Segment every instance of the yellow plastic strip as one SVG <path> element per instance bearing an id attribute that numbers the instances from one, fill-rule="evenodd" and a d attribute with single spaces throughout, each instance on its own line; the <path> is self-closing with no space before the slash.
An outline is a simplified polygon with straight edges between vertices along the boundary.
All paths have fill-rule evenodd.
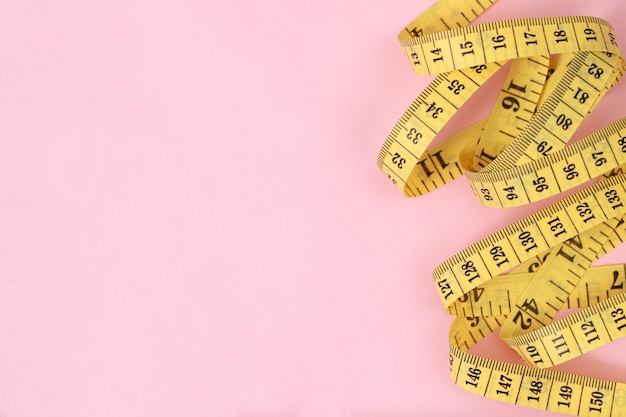
<path id="1" fill-rule="evenodd" d="M 465 389 L 487 397 L 511 403 L 573 415 L 626 417 L 626 383 L 544 370 L 626 336 L 626 265 L 593 267 L 592 263 L 626 239 L 626 177 L 621 166 L 626 166 L 626 117 L 572 144 L 568 144 L 576 130 L 603 97 L 621 78 L 626 66 L 611 24 L 601 19 L 583 16 L 519 19 L 467 26 L 496 0 L 440 0 L 402 30 L 398 38 L 416 75 L 437 75 L 400 118 L 381 148 L 377 166 L 409 197 L 423 195 L 464 174 L 482 205 L 505 208 L 535 202 L 595 179 L 600 179 L 583 190 L 488 236 L 444 261 L 433 272 L 434 283 L 447 312 L 457 316 L 450 330 L 450 372 L 454 382 Z M 489 116 L 433 147 L 431 143 L 455 113 L 487 80 L 511 60 L 511 66 Z M 473 356 L 467 350 L 499 327 L 501 339 L 526 361 L 526 367 Z M 577 308 L 577 312 L 554 321 L 559 310 Z"/>

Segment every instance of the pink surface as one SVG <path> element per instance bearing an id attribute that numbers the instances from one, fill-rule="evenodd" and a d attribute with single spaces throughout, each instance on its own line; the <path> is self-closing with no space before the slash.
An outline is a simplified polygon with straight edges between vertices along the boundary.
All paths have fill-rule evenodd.
<path id="1" fill-rule="evenodd" d="M 453 386 L 447 372 L 447 333 L 451 318 L 444 313 L 432 283 L 431 270 L 454 252 L 546 204 L 504 211 L 479 207 L 464 179 L 419 199 L 405 199 L 376 168 L 376 155 L 394 122 L 429 80 L 414 77 L 395 38 L 397 31 L 428 6 L 430 1 L 272 1 L 258 2 L 71 0 L 51 2 L 24 0 L 0 5 L 0 107 L 2 217 L 0 229 L 0 417 L 157 416 L 266 417 L 539 416 L 549 414 L 480 398 Z M 589 13 L 612 21 L 622 42 L 626 42 L 626 7 L 622 1 L 552 0 L 500 1 L 480 20 Z M 625 381 L 624 340 L 560 367 L 589 375 Z M 625 116 L 626 84 L 620 83 L 600 105 L 576 137 Z M 518 361 L 510 350 L 493 337 L 475 349 L 486 356 Z M 487 111 L 490 104 L 465 110 L 449 131 L 453 131 Z M 601 262 L 626 262 L 626 248 L 620 247 Z M 478 97 L 491 98 L 498 86 Z"/>

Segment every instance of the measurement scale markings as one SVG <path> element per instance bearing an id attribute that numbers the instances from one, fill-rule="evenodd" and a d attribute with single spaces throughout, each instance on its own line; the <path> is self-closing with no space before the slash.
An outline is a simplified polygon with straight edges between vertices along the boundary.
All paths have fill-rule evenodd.
<path id="1" fill-rule="evenodd" d="M 526 310 L 521 308 L 523 307 L 516 304 L 515 307 L 517 307 L 518 310 L 523 311 L 531 318 L 538 322 L 542 324 L 544 324 L 540 319 L 531 312 L 529 312 Z"/>
<path id="2" fill-rule="evenodd" d="M 610 342 L 614 341 L 613 340 L 613 339 L 605 321 L 601 316 L 599 321 L 603 324 L 603 325 L 606 331 L 606 333 L 608 337 Z"/>
<path id="3" fill-rule="evenodd" d="M 575 355 L 577 356 L 581 356 L 579 355 L 583 354 L 583 350 L 579 343 L 578 339 L 574 333 L 571 327 L 565 329 L 569 330 L 572 335 L 573 340 L 574 340 L 579 353 Z"/>
<path id="4" fill-rule="evenodd" d="M 536 102 L 531 99 L 526 98 L 526 97 L 521 95 L 517 93 L 510 92 L 509 90 L 501 90 L 502 93 L 506 93 L 508 95 L 513 96 L 520 99 L 530 103 L 534 105 Z"/>
<path id="5" fill-rule="evenodd" d="M 593 51 L 590 51 L 590 55 L 591 55 L 599 60 L 603 63 L 607 65 L 612 68 L 614 68 L 614 65 L 610 63 L 612 62 L 607 61 L 603 58 L 601 54 Z"/>
<path id="6" fill-rule="evenodd" d="M 542 338 L 538 339 L 539 343 L 543 346 L 544 352 L 546 352 L 547 354 L 546 358 L 550 361 L 550 365 L 552 366 L 554 365 L 554 361 L 553 361 L 551 356 L 549 353 L 549 351 L 545 345 Z"/>
<path id="7" fill-rule="evenodd" d="M 456 72 L 461 74 L 467 79 L 473 83 L 477 86 L 480 87 L 482 84 L 475 81 L 473 78 L 466 74 L 464 70 L 457 70 Z"/>
<path id="8" fill-rule="evenodd" d="M 545 304 L 550 308 L 555 311 L 559 311 L 561 309 L 552 305 L 550 302 L 546 301 L 545 300 Z M 551 319 L 553 319 L 553 317 L 548 315 L 549 314 L 543 313 Z"/>
<path id="9" fill-rule="evenodd" d="M 609 51 L 611 49 L 608 44 L 606 40 L 606 38 L 604 32 L 601 27 L 598 28 L 600 29 L 599 31 L 601 35 L 605 46 L 604 50 L 607 51 Z"/>
<path id="10" fill-rule="evenodd" d="M 562 103 L 570 109 L 572 109 L 570 110 L 579 116 L 579 117 L 584 118 L 588 112 L 584 114 L 581 113 L 570 104 L 567 100 L 563 100 L 563 102 Z"/>
<path id="11" fill-rule="evenodd" d="M 560 290 L 565 293 L 569 295 L 569 292 L 562 288 L 558 283 L 551 279 L 548 281 L 551 283 Z"/>
<path id="12" fill-rule="evenodd" d="M 455 104 L 450 101 L 446 95 L 439 91 L 440 90 L 435 89 L 434 91 L 442 98 L 450 104 L 455 110 L 455 111 L 459 109 Z"/>
<path id="13" fill-rule="evenodd" d="M 618 159 L 618 157 L 615 153 L 613 146 L 610 145 L 610 142 L 608 147 L 616 163 L 619 163 L 620 159 Z M 608 142 L 608 137 L 607 140 Z"/>
<path id="14" fill-rule="evenodd" d="M 605 60 L 602 56 L 598 57 L 597 54 L 583 53 L 577 53 L 573 63 L 574 66 L 578 65 L 581 69 L 575 70 L 569 69 L 561 71 L 557 71 L 556 76 L 560 77 L 560 81 L 556 79 L 556 86 L 551 88 L 551 92 L 557 95 L 548 98 L 544 106 L 540 111 L 539 115 L 533 119 L 531 119 L 533 123 L 523 135 L 517 142 L 525 145 L 525 147 L 513 148 L 502 155 L 494 165 L 488 164 L 489 168 L 483 174 L 479 174 L 476 178 L 481 180 L 478 182 L 472 182 L 472 187 L 477 195 L 485 203 L 489 203 L 489 205 L 500 204 L 501 207 L 511 206 L 511 203 L 504 199 L 505 195 L 501 189 L 503 182 L 507 187 L 510 181 L 505 177 L 517 174 L 521 176 L 519 180 L 510 179 L 516 188 L 515 193 L 521 197 L 526 194 L 527 201 L 530 201 L 529 194 L 533 189 L 532 181 L 541 176 L 546 183 L 550 188 L 550 195 L 554 194 L 556 191 L 561 192 L 563 188 L 566 188 L 564 180 L 568 181 L 568 189 L 570 179 L 568 177 L 570 171 L 576 174 L 571 178 L 580 177 L 571 183 L 577 185 L 581 184 L 588 179 L 594 178 L 590 175 L 590 171 L 596 172 L 599 170 L 589 164 L 601 157 L 592 159 L 585 153 L 581 156 L 577 156 L 573 163 L 569 162 L 574 155 L 580 155 L 580 149 L 577 150 L 578 153 L 573 153 L 572 156 L 564 158 L 565 165 L 563 167 L 564 169 L 572 165 L 571 170 L 562 172 L 553 165 L 557 165 L 561 168 L 562 161 L 558 161 L 554 158 L 547 163 L 537 163 L 533 162 L 522 168 L 514 168 L 510 171 L 506 171 L 506 174 L 501 174 L 500 171 L 503 167 L 507 169 L 516 165 L 516 161 L 525 160 L 532 161 L 536 158 L 530 156 L 545 152 L 535 152 L 532 148 L 533 146 L 538 147 L 540 143 L 540 137 L 551 139 L 547 142 L 553 142 L 553 136 L 557 143 L 551 143 L 550 146 L 561 147 L 560 143 L 566 142 L 561 137 L 548 130 L 552 136 L 544 134 L 537 126 L 539 126 L 546 130 L 545 124 L 549 122 L 553 124 L 557 106 L 561 102 L 565 102 L 566 107 L 562 108 L 568 116 L 577 116 L 582 120 L 587 114 L 577 109 L 580 108 L 575 101 L 570 97 L 574 92 L 571 87 L 572 81 L 577 78 L 581 80 L 579 85 L 583 86 L 584 90 L 588 93 L 594 92 L 600 96 L 609 88 L 611 83 L 618 79 L 624 69 L 624 63 L 615 59 L 615 63 L 612 63 L 613 60 Z M 553 230 L 550 236 L 550 242 L 555 245 L 573 237 L 582 230 L 586 230 L 591 228 L 583 224 L 583 220 L 573 216 L 573 211 L 576 206 L 577 202 L 582 200 L 590 203 L 594 202 L 597 204 L 592 206 L 594 217 L 593 225 L 597 224 L 601 221 L 611 217 L 607 212 L 612 206 L 612 212 L 623 214 L 625 208 L 620 209 L 621 205 L 620 200 L 608 201 L 609 196 L 601 197 L 601 193 L 603 196 L 610 191 L 624 200 L 623 187 L 617 180 L 613 181 L 608 180 L 607 183 L 599 187 L 592 186 L 584 192 L 575 194 L 573 198 L 569 198 L 562 201 L 547 209 L 542 210 L 534 215 L 528 216 L 504 229 L 500 232 L 493 233 L 483 240 L 458 253 L 435 269 L 433 273 L 435 280 L 443 286 L 452 284 L 455 280 L 458 287 L 454 287 L 454 292 L 447 293 L 446 297 L 453 293 L 455 300 L 447 305 L 451 305 L 450 311 L 466 311 L 473 315 L 475 310 L 480 311 L 480 317 L 485 317 L 485 321 L 481 323 L 480 327 L 473 329 L 469 328 L 470 323 L 464 322 L 464 327 L 459 327 L 457 331 L 461 332 L 468 338 L 472 338 L 476 344 L 477 335 L 485 336 L 486 329 L 493 330 L 491 322 L 484 315 L 488 309 L 491 315 L 496 310 L 502 311 L 507 305 L 511 310 L 511 294 L 509 290 L 505 288 L 506 300 L 500 300 L 504 303 L 498 303 L 496 306 L 492 301 L 490 293 L 485 294 L 487 298 L 479 301 L 475 298 L 475 294 L 470 293 L 463 287 L 477 288 L 466 281 L 470 278 L 464 278 L 457 274 L 456 269 L 460 269 L 467 259 L 473 259 L 478 266 L 482 261 L 482 268 L 479 267 L 482 276 L 480 280 L 481 284 L 487 281 L 501 272 L 504 268 L 503 263 L 498 264 L 496 258 L 491 263 L 491 258 L 487 253 L 492 248 L 496 246 L 498 242 L 502 242 L 506 241 L 508 245 L 507 248 L 511 248 L 515 256 L 511 255 L 511 250 L 507 249 L 506 255 L 513 263 L 517 257 L 517 262 L 522 263 L 523 260 L 535 259 L 529 255 L 520 244 L 518 235 L 529 228 L 533 232 L 528 231 L 528 237 L 532 239 L 532 242 L 536 242 L 534 247 L 541 248 L 538 252 L 546 253 L 546 249 L 551 247 L 547 238 L 551 224 L 545 224 L 546 221 L 561 216 L 560 226 L 564 231 L 565 234 L 559 238 L 560 232 Z M 524 34 L 533 34 L 535 42 L 530 41 L 526 42 L 528 47 L 533 42 L 536 46 L 533 48 L 545 48 L 548 50 L 554 50 L 556 49 L 569 51 L 574 43 L 579 45 L 583 44 L 585 48 L 594 43 L 591 40 L 584 42 L 576 27 L 570 21 L 581 22 L 587 22 L 585 26 L 589 27 L 591 22 L 601 22 L 598 20 L 583 18 L 576 18 L 567 20 L 572 18 L 559 18 L 557 19 L 542 19 L 516 20 L 512 23 L 510 22 L 484 25 L 479 28 L 472 28 L 453 32 L 455 35 L 468 33 L 477 34 L 485 30 L 491 30 L 493 34 L 495 28 L 496 36 L 509 36 L 505 35 L 500 35 L 499 29 L 503 28 L 512 29 L 513 39 L 515 47 L 515 55 L 519 55 L 521 44 L 518 40 L 519 31 L 514 30 L 523 24 L 529 30 Z M 481 358 L 474 358 L 470 355 L 464 354 L 456 349 L 454 346 L 451 346 L 451 357 L 456 358 L 455 361 L 461 361 L 460 365 L 454 362 L 457 367 L 455 381 L 459 380 L 461 368 L 467 369 L 467 365 L 478 364 L 481 366 L 476 369 L 481 369 L 483 373 L 482 381 L 484 384 L 484 378 L 488 378 L 484 387 L 483 395 L 489 395 L 489 388 L 492 384 L 491 378 L 494 378 L 494 384 L 497 383 L 497 376 L 494 370 L 503 369 L 514 371 L 516 375 L 520 375 L 522 377 L 530 375 L 531 376 L 541 377 L 544 385 L 541 403 L 538 407 L 548 409 L 554 411 L 555 404 L 550 406 L 552 389 L 556 387 L 554 382 L 549 378 L 557 378 L 561 381 L 583 381 L 595 384 L 607 385 L 604 383 L 589 379 L 585 379 L 575 376 L 548 373 L 542 372 L 528 371 L 522 368 L 491 361 Z M 395 167 L 391 167 L 383 161 L 378 164 L 386 169 L 389 173 L 390 178 L 398 178 L 402 181 L 402 176 L 407 175 L 407 179 L 405 183 L 410 188 L 405 192 L 408 194 L 416 194 L 410 189 L 419 184 L 415 180 L 419 178 L 422 183 L 423 188 L 419 188 L 420 191 L 424 188 L 430 190 L 442 185 L 440 180 L 445 183 L 447 178 L 455 178 L 455 174 L 462 174 L 462 169 L 457 160 L 453 157 L 446 156 L 447 166 L 442 167 L 436 163 L 433 155 L 427 153 L 426 157 L 421 159 L 424 161 L 429 161 L 438 175 L 424 182 L 424 178 L 412 176 L 404 171 L 400 176 Z M 595 142 L 597 138 L 593 138 L 588 141 L 594 145 L 589 148 L 584 148 L 586 152 L 605 153 L 601 156 L 604 161 L 598 166 L 606 164 L 607 167 L 613 163 L 607 164 L 606 158 L 609 153 L 613 156 L 616 166 L 621 161 L 626 159 L 626 158 L 613 148 L 618 145 L 611 145 L 619 138 L 611 138 L 610 143 L 607 138 L 607 144 L 610 148 L 610 152 L 606 152 L 606 145 L 601 146 Z M 383 154 L 389 155 L 394 146 L 394 142 L 401 144 L 398 149 L 402 149 L 415 158 L 415 160 L 420 161 L 415 154 L 416 152 L 409 149 L 402 142 L 401 134 L 402 130 L 394 128 L 393 135 L 383 147 Z M 559 281 L 555 290 L 559 289 L 567 294 L 566 303 L 571 304 L 578 303 L 579 307 L 583 302 L 583 298 L 587 297 L 587 303 L 590 304 L 591 293 L 588 283 L 585 282 L 584 290 L 578 290 L 577 295 L 570 297 L 570 294 L 561 287 L 562 283 Z M 452 49 L 451 37 L 447 34 L 441 33 L 429 37 L 435 47 L 446 41 L 450 50 L 444 51 L 444 56 L 450 56 L 450 61 L 447 62 L 448 69 L 450 62 L 456 67 L 455 56 L 457 56 Z M 570 45 L 556 45 L 560 42 L 558 39 L 561 35 L 555 34 L 556 40 L 547 35 L 547 22 L 556 25 L 558 32 L 565 30 L 569 36 L 574 29 L 574 35 L 572 39 L 573 43 Z M 435 129 L 431 124 L 426 123 L 421 117 L 414 114 L 414 117 L 404 117 L 402 123 L 406 124 L 402 126 L 406 135 L 412 123 L 422 123 L 418 126 L 425 126 L 436 136 L 438 132 L 439 128 Z M 593 75 L 590 71 L 595 67 L 592 68 L 591 63 L 602 65 L 603 73 L 605 74 L 603 79 L 596 82 L 598 84 L 605 80 L 608 80 L 606 85 L 599 89 L 592 85 L 593 78 L 591 78 L 586 73 Z M 553 358 L 559 352 L 552 349 L 548 349 L 542 339 L 540 342 L 543 345 L 542 356 L 538 356 L 547 362 L 540 364 L 543 366 L 550 363 L 554 364 Z M 459 106 L 452 103 L 454 102 L 460 102 L 455 97 L 445 91 L 445 86 L 440 86 L 443 90 L 443 92 L 436 89 L 437 93 L 456 110 Z M 473 36 L 474 42 L 474 51 L 478 46 L 483 53 L 483 59 L 486 55 L 485 46 L 483 42 L 488 42 L 488 36 Z M 613 32 L 603 24 L 598 23 L 594 23 L 597 27 L 594 32 L 589 33 L 585 32 L 587 35 L 594 35 L 599 29 L 602 33 L 602 38 L 607 46 L 608 33 Z M 460 25 L 462 22 L 461 18 L 470 21 L 466 13 L 472 13 L 476 14 L 474 9 L 468 6 L 464 6 L 459 10 L 460 18 L 453 21 Z M 598 251 L 592 248 L 588 248 L 579 251 L 572 247 L 569 248 L 581 258 L 588 260 L 591 253 L 597 253 Z M 533 89 L 527 94 L 533 94 L 537 95 L 541 92 L 535 90 L 543 90 L 543 84 L 532 78 L 528 80 L 528 84 L 541 86 L 542 88 Z M 479 73 L 485 68 L 489 68 L 485 73 L 486 79 L 491 76 L 493 69 L 486 65 L 477 62 L 478 67 L 474 68 Z M 424 41 L 414 41 L 414 44 L 419 44 L 422 51 L 422 55 L 426 61 L 424 65 L 430 71 L 427 55 L 424 50 Z M 609 245 L 608 243 L 602 245 L 599 239 L 592 235 L 590 241 L 600 245 L 602 254 L 606 251 Z M 578 407 L 579 413 L 581 408 L 583 392 L 580 391 L 584 385 L 575 387 L 575 395 L 579 395 Z M 421 95 L 419 99 L 426 106 L 430 105 L 425 101 L 431 99 L 432 89 Z M 515 136 L 510 134 L 505 128 L 497 128 L 497 123 L 495 128 L 501 131 L 499 133 L 508 138 L 515 139 Z M 469 78 L 475 85 L 475 87 L 480 87 L 480 83 L 475 80 L 475 78 L 468 75 L 469 71 L 466 72 L 460 71 L 465 78 Z M 515 398 L 515 402 L 521 401 L 520 392 L 525 388 L 519 383 L 514 389 L 519 389 Z M 548 299 L 544 304 L 546 308 L 558 311 L 552 300 Z M 511 97 L 523 102 L 530 102 L 530 100 L 517 94 L 511 94 Z M 613 237 L 608 235 L 600 228 L 599 233 L 608 239 L 608 242 L 613 246 Z M 576 338 L 572 327 L 570 331 L 575 340 L 578 349 L 582 352 L 581 342 Z M 447 122 L 449 118 L 447 114 L 441 119 L 435 124 L 438 126 Z M 459 296 L 467 296 L 468 304 L 459 304 Z M 569 273 L 573 276 L 579 276 L 583 275 L 576 269 L 572 270 L 571 267 Z M 530 122 L 518 114 L 515 116 L 515 119 L 525 123 Z M 448 27 L 452 25 L 441 17 L 441 25 Z M 532 171 L 540 168 L 544 170 L 541 174 L 533 174 Z M 575 286 L 571 279 L 566 279 L 568 285 L 574 288 Z M 595 106 L 595 102 L 600 98 L 592 99 L 587 105 L 591 105 Z M 530 110 L 522 106 L 525 115 L 527 113 L 533 114 Z M 463 341 L 455 335 L 454 339 L 457 343 L 457 345 Z M 477 0 L 476 4 L 484 10 L 486 8 Z M 563 299 L 558 294 L 554 296 L 554 299 L 561 300 Z M 569 320 L 564 323 L 574 326 L 573 321 Z M 531 29 L 531 21 L 534 26 L 540 26 L 540 28 Z M 527 48 L 523 52 L 531 52 L 535 49 Z M 508 58 L 513 51 L 510 50 L 505 53 Z M 619 53 L 618 48 L 613 48 L 609 50 Z M 602 320 L 608 335 L 607 323 Z M 469 345 L 466 339 L 463 344 L 469 349 Z M 579 263 L 577 266 L 583 270 L 586 268 Z M 540 33 L 536 32 L 535 29 L 540 29 L 539 32 L 544 35 L 542 40 Z M 420 73 L 425 69 L 422 67 L 417 69 Z M 459 289 L 464 293 L 460 295 L 457 293 Z M 597 309 L 598 311 L 607 311 L 603 303 L 604 310 Z M 604 289 L 608 297 L 610 291 Z M 508 96 L 511 92 L 507 91 L 503 91 Z M 587 178 L 583 177 L 584 172 L 587 172 Z M 538 60 L 531 60 L 530 62 L 538 63 Z M 545 68 L 546 64 L 542 61 L 541 65 Z M 539 133 L 540 131 L 542 136 L 538 136 L 534 133 Z M 550 166 L 550 170 L 545 170 L 546 166 Z M 407 167 L 412 171 L 416 167 Z M 619 177 L 619 181 L 623 182 L 623 177 Z M 523 188 L 523 192 L 519 191 L 519 186 Z M 543 241 L 543 247 L 537 245 Z M 537 258 L 540 264 L 542 263 L 541 258 Z M 554 280 L 550 280 L 552 285 L 555 284 Z M 544 314 L 545 317 L 552 317 L 548 314 Z M 441 78 L 437 81 L 441 85 Z M 577 119 L 576 127 L 580 123 Z M 537 190 L 538 194 L 544 190 Z M 496 318 L 495 321 L 499 323 L 500 320 Z M 545 397 L 547 389 L 547 402 Z M 414 32 L 407 29 L 408 33 Z M 546 44 L 539 45 L 542 41 Z M 521 129 L 516 124 L 517 130 Z M 579 168 L 581 163 L 584 168 Z M 609 65 L 609 69 L 603 65 Z M 541 77 L 545 77 L 545 74 L 541 74 Z M 418 102 L 417 108 L 421 108 Z M 564 134 L 564 138 L 570 135 Z M 615 286 L 615 280 L 613 280 L 613 286 Z M 495 180 L 500 182 L 491 183 Z M 417 147 L 416 149 L 422 149 L 422 147 Z M 449 169 L 440 170 L 445 167 Z M 449 284 L 445 283 L 447 278 Z M 419 23 L 415 25 L 419 28 Z M 539 240 L 539 235 L 543 238 Z M 595 209 L 599 206 L 600 210 Z M 521 198 L 517 201 L 523 201 Z M 486 261 L 489 256 L 489 262 Z M 527 40 L 529 36 L 525 36 Z M 569 41 L 565 38 L 565 42 Z M 534 227 L 530 228 L 531 224 Z M 447 289 L 452 291 L 452 288 Z M 496 396 L 494 394 L 489 396 Z M 490 195 L 489 199 L 486 198 Z M 493 203 L 489 202 L 490 199 Z M 573 411 L 571 408 L 569 411 Z M 605 312 L 604 315 L 608 314 Z M 609 77 L 614 76 L 614 78 Z"/>
<path id="15" fill-rule="evenodd" d="M 527 57 L 526 59 L 536 64 L 545 68 L 549 68 L 549 65 L 547 64 L 543 61 L 539 61 L 535 59 L 532 57 Z M 544 76 L 546 75 L 539 72 L 537 73 Z M 548 58 L 550 57 L 542 56 L 544 58 Z M 531 79 L 531 81 L 534 81 L 534 79 Z M 540 84 L 543 85 L 543 83 Z"/>
<path id="16" fill-rule="evenodd" d="M 583 82 L 588 86 L 592 88 L 595 92 L 599 94 L 602 90 L 597 88 L 586 79 L 586 77 L 584 77 L 580 76 L 580 71 L 578 74 L 577 72 L 576 78 L 577 78 Z"/>

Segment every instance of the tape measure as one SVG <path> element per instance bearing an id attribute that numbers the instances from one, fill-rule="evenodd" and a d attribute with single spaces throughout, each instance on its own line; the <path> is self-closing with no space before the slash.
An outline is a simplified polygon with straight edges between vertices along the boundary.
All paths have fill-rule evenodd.
<path id="1" fill-rule="evenodd" d="M 621 79 L 626 66 L 611 24 L 599 18 L 582 16 L 511 20 L 467 26 L 496 0 L 440 0 L 406 27 L 398 37 L 416 75 L 437 75 L 403 114 L 384 143 L 378 157 L 378 166 L 407 197 L 422 195 L 464 175 L 482 205 L 503 208 L 532 203 L 598 178 L 592 185 L 485 238 L 447 259 L 433 271 L 434 283 L 447 312 L 456 316 L 450 331 L 450 372 L 454 382 L 465 389 L 496 400 L 573 415 L 626 417 L 626 381 L 610 381 L 546 369 L 626 336 L 626 265 L 592 266 L 595 261 L 626 239 L 626 117 L 570 145 L 573 134 L 606 93 Z M 490 115 L 437 145 L 429 146 L 457 111 L 488 79 L 509 62 L 508 73 Z M 502 339 L 527 362 L 525 366 L 495 361 L 467 353 L 470 348 L 498 328 Z M 555 321 L 559 310 L 577 308 L 576 312 Z"/>

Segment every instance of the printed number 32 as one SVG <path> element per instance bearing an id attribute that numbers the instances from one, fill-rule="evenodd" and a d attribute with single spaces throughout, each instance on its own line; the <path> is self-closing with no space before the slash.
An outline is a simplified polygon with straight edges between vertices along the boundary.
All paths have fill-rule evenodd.
<path id="1" fill-rule="evenodd" d="M 405 158 L 402 158 L 399 153 L 396 152 L 392 158 L 392 162 L 401 169 L 402 169 L 404 165 L 406 162 Z"/>

